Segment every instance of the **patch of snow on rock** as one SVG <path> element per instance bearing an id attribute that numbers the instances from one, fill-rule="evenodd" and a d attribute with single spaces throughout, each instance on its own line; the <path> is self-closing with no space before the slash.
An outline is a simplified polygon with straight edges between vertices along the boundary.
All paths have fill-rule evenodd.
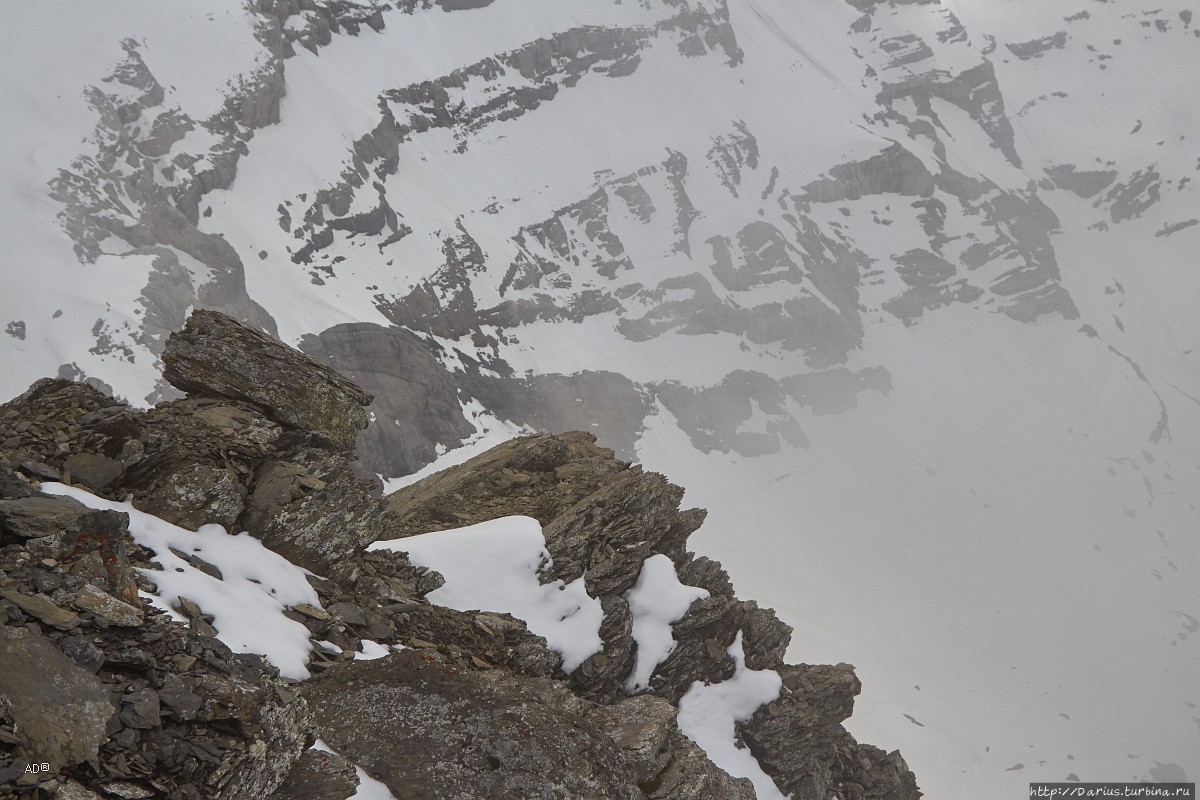
<path id="1" fill-rule="evenodd" d="M 645 560 L 636 584 L 625 595 L 632 617 L 632 636 L 637 645 L 634 668 L 626 682 L 625 689 L 631 693 L 647 689 L 653 672 L 677 647 L 672 631 L 671 624 L 682 618 L 695 600 L 709 598 L 709 592 L 701 588 L 682 584 L 679 580 L 673 563 L 667 555 L 657 554 Z"/>
<path id="2" fill-rule="evenodd" d="M 681 731 L 703 749 L 713 763 L 733 776 L 752 780 L 758 800 L 787 800 L 760 766 L 748 749 L 739 747 L 735 735 L 735 724 L 750 718 L 759 707 L 776 699 L 782 686 L 782 680 L 775 671 L 746 669 L 741 631 L 727 652 L 736 660 L 736 670 L 731 678 L 716 684 L 706 685 L 697 680 L 680 700 L 678 719 Z"/>
<path id="3" fill-rule="evenodd" d="M 140 511 L 128 503 L 113 502 L 61 483 L 42 483 L 42 492 L 70 497 L 91 508 L 128 513 L 130 535 L 139 544 L 153 551 L 163 570 L 142 570 L 158 587 L 157 597 L 150 596 L 151 603 L 181 619 L 173 608 L 182 596 L 195 603 L 207 614 L 211 614 L 218 638 L 236 653 L 260 653 L 286 677 L 302 681 L 310 676 L 306 667 L 311 653 L 308 628 L 282 614 L 288 607 L 304 603 L 320 608 L 320 600 L 305 576 L 305 571 L 268 549 L 248 533 L 230 536 L 221 525 L 210 524 L 192 532 Z M 216 578 L 196 568 L 176 552 L 188 557 L 193 555 L 216 567 L 222 577 Z"/>
<path id="4" fill-rule="evenodd" d="M 582 578 L 568 584 L 558 581 L 542 584 L 538 573 L 552 565 L 539 522 L 527 516 L 510 516 L 462 528 L 373 543 L 367 549 L 407 552 L 412 563 L 438 571 L 445 579 L 445 585 L 427 595 L 428 601 L 457 610 L 486 610 L 510 614 L 525 621 L 530 631 L 545 638 L 550 648 L 563 655 L 563 670 L 569 673 L 603 648 L 599 630 L 604 615 L 599 601 L 588 595 Z"/>

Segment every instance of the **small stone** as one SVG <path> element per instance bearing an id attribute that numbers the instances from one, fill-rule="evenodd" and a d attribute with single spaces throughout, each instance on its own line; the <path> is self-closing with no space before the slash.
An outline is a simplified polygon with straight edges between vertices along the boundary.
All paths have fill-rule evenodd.
<path id="1" fill-rule="evenodd" d="M 194 719 L 197 713 L 203 704 L 202 699 L 190 690 L 181 678 L 174 674 L 168 673 L 163 680 L 163 686 L 159 693 L 159 698 L 162 704 L 166 706 L 176 718 L 184 721 Z"/>
<path id="2" fill-rule="evenodd" d="M 69 780 L 55 789 L 53 795 L 54 800 L 103 800 L 102 796 L 93 792 L 85 787 L 74 781 Z"/>
<path id="3" fill-rule="evenodd" d="M 85 584 L 79 591 L 76 598 L 73 602 L 74 607 L 82 611 L 89 611 L 110 624 L 121 626 L 134 626 L 141 625 L 144 620 L 143 612 L 138 608 L 119 600 L 89 584 Z"/>
<path id="4" fill-rule="evenodd" d="M 49 594 L 55 590 L 61 588 L 63 581 L 62 577 L 53 573 L 39 572 L 33 576 L 33 584 L 37 591 L 43 594 Z"/>
<path id="5" fill-rule="evenodd" d="M 148 688 L 137 690 L 125 696 L 122 700 L 124 707 L 120 715 L 121 719 L 127 726 L 137 729 L 153 729 L 161 724 L 160 702 L 158 693 Z"/>
<path id="6" fill-rule="evenodd" d="M 31 460 L 25 460 L 20 463 L 20 468 L 27 473 L 39 478 L 52 481 L 59 481 L 62 477 L 60 472 L 56 469 L 44 463 Z"/>
<path id="7" fill-rule="evenodd" d="M 193 553 L 187 560 L 190 565 L 200 571 L 218 580 L 223 580 L 223 576 L 219 568 Z"/>
<path id="8" fill-rule="evenodd" d="M 181 672 L 187 672 L 196 663 L 197 658 L 193 656 L 184 654 L 177 654 L 172 657 L 172 661 Z"/>
<path id="9" fill-rule="evenodd" d="M 302 615 L 311 619 L 322 621 L 327 621 L 332 618 L 330 614 L 323 609 L 306 603 L 303 603 L 290 607 L 295 611 Z"/>
<path id="10" fill-rule="evenodd" d="M 119 781 L 106 784 L 103 787 L 104 792 L 108 795 L 120 798 L 124 800 L 146 800 L 157 795 L 156 791 L 141 784 L 128 781 Z"/>
<path id="11" fill-rule="evenodd" d="M 76 664 L 92 673 L 98 672 L 105 662 L 105 654 L 90 640 L 86 636 L 77 635 L 64 638 L 59 642 L 59 646 L 65 655 L 72 659 Z"/>
<path id="12" fill-rule="evenodd" d="M 355 604 L 348 602 L 341 602 L 332 604 L 328 608 L 328 612 L 335 616 L 344 622 L 349 625 L 361 627 L 366 625 L 366 620 L 361 610 Z"/>

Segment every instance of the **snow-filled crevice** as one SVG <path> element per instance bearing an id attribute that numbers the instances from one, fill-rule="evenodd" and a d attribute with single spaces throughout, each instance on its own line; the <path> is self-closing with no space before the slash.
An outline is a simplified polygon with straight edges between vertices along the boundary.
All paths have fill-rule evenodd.
<path id="1" fill-rule="evenodd" d="M 563 671 L 570 673 L 604 646 L 598 632 L 604 615 L 599 601 L 588 595 L 582 577 L 568 584 L 560 580 L 542 584 L 538 575 L 552 565 L 539 522 L 529 517 L 509 516 L 462 528 L 373 543 L 367 549 L 406 552 L 413 563 L 440 572 L 446 584 L 426 596 L 430 602 L 460 611 L 483 610 L 507 613 L 525 621 L 530 631 L 545 638 L 549 647 L 563 656 Z"/>
<path id="2" fill-rule="evenodd" d="M 778 698 L 783 682 L 777 672 L 766 670 L 751 670 L 746 667 L 740 630 L 727 652 L 736 661 L 736 671 L 730 679 L 714 684 L 695 682 L 680 700 L 678 718 L 681 731 L 704 750 L 712 762 L 734 777 L 748 778 L 753 783 L 758 800 L 787 800 L 764 772 L 749 750 L 739 746 L 736 736 L 736 723 L 748 720 L 759 707 Z"/>
<path id="3" fill-rule="evenodd" d="M 682 584 L 679 580 L 673 563 L 667 555 L 658 554 L 646 559 L 635 586 L 624 595 L 632 617 L 632 636 L 637 646 L 634 667 L 625 684 L 626 691 L 632 693 L 648 689 L 654 671 L 677 647 L 672 631 L 671 625 L 682 618 L 695 600 L 709 598 L 709 592 L 701 588 Z"/>

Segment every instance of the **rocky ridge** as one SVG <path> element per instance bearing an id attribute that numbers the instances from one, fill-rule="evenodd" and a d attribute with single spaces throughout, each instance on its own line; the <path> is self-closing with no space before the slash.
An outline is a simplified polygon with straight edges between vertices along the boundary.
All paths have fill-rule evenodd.
<path id="1" fill-rule="evenodd" d="M 354 476 L 353 434 L 365 426 L 368 394 L 320 363 L 217 312 L 198 311 L 165 345 L 166 378 L 188 396 L 137 411 L 84 384 L 46 378 L 0 410 L 0 796 L 31 798 L 250 798 L 345 800 L 359 784 L 355 764 L 399 797 L 753 798 L 753 786 L 722 771 L 678 728 L 677 703 L 693 682 L 718 683 L 735 672 L 729 648 L 740 634 L 748 668 L 777 670 L 784 681 L 780 696 L 740 724 L 738 735 L 785 794 L 794 798 L 913 798 L 921 796 L 901 756 L 857 743 L 841 726 L 860 687 L 850 666 L 784 665 L 791 630 L 770 611 L 738 599 L 720 564 L 686 551 L 687 538 L 704 520 L 703 510 L 679 510 L 682 491 L 658 475 L 617 460 L 588 433 L 542 434 L 514 440 L 381 499 L 378 483 Z M 153 589 L 153 553 L 130 538 L 128 514 L 90 509 L 69 498 L 39 492 L 43 479 L 74 484 L 192 530 L 209 521 L 246 532 L 306 570 L 321 604 L 288 608 L 286 615 L 308 628 L 312 641 L 311 680 L 287 681 L 261 656 L 232 653 L 202 606 L 183 597 L 175 608 L 188 622 L 176 622 L 138 596 Z M 554 564 L 546 580 L 582 578 L 604 609 L 603 648 L 568 676 L 546 642 L 508 614 L 448 610 L 424 599 L 443 579 L 398 553 L 364 551 L 368 543 L 461 526 L 516 513 L 539 520 Z M 653 673 L 647 693 L 628 695 L 623 687 L 636 649 L 626 595 L 648 556 L 669 556 L 681 580 L 709 591 L 672 628 L 678 647 Z M 373 643 L 397 650 L 378 660 L 355 660 Z M 308 749 L 318 737 L 337 753 Z M 193 556 L 196 569 L 216 569 Z"/>

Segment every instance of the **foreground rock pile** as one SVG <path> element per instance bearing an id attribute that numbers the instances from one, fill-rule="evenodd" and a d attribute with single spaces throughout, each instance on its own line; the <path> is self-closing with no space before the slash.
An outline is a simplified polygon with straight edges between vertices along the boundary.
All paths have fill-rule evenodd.
<path id="1" fill-rule="evenodd" d="M 0 797 L 346 800 L 360 784 L 356 765 L 400 798 L 690 798 L 750 800 L 753 786 L 722 771 L 678 728 L 676 705 L 694 681 L 716 682 L 732 676 L 736 664 L 727 651 L 740 633 L 748 668 L 780 671 L 783 693 L 741 725 L 738 735 L 786 795 L 805 800 L 907 800 L 920 795 L 902 758 L 856 742 L 841 726 L 860 687 L 851 667 L 787 666 L 782 661 L 792 631 L 772 613 L 737 598 L 721 565 L 686 551 L 686 539 L 704 521 L 702 510 L 679 511 L 681 492 L 662 477 L 618 461 L 584 433 L 519 438 L 380 500 L 377 482 L 355 477 L 353 444 L 372 398 L 325 366 L 217 313 L 199 311 L 166 343 L 165 377 L 188 396 L 147 411 L 134 410 L 84 384 L 45 379 L 0 409 Z M 231 653 L 202 605 L 184 598 L 175 609 L 188 623 L 175 622 L 138 595 L 151 590 L 154 554 L 133 542 L 126 513 L 92 510 L 69 498 L 39 493 L 45 479 L 73 484 L 193 530 L 210 521 L 251 535 L 312 574 L 309 580 L 321 600 L 285 612 L 312 634 L 311 680 L 290 682 L 260 656 Z M 461 526 L 515 513 L 541 521 L 554 564 L 550 578 L 583 579 L 604 609 L 603 648 L 568 676 L 542 638 L 508 614 L 446 610 L 424 599 L 443 579 L 394 552 L 364 552 L 368 543 Z M 679 646 L 653 673 L 647 693 L 629 696 L 624 687 L 636 654 L 626 595 L 647 558 L 657 553 L 670 557 L 682 582 L 708 590 L 672 628 Z M 396 651 L 374 661 L 354 657 L 381 644 Z M 220 579 L 219 570 L 193 556 L 192 565 Z M 308 749 L 318 737 L 334 752 Z"/>

